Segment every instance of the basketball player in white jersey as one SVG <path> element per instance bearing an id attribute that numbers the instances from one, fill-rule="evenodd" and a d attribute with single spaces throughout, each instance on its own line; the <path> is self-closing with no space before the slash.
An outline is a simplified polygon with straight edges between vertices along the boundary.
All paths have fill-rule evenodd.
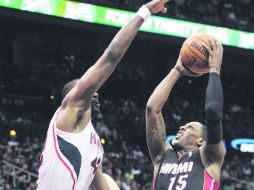
<path id="1" fill-rule="evenodd" d="M 103 149 L 99 137 L 95 131 L 91 122 L 92 107 L 98 110 L 99 105 L 97 92 L 113 71 L 127 50 L 137 33 L 139 29 L 146 19 L 153 13 L 161 12 L 166 13 L 167 9 L 163 6 L 170 0 L 153 0 L 140 8 L 136 15 L 128 24 L 119 31 L 103 54 L 94 65 L 90 67 L 80 79 L 72 81 L 65 85 L 63 92 L 63 102 L 54 115 L 50 123 L 44 149 L 41 156 L 41 165 L 39 169 L 38 190 L 87 190 L 89 187 L 94 190 L 108 190 L 110 188 L 102 172 Z"/>

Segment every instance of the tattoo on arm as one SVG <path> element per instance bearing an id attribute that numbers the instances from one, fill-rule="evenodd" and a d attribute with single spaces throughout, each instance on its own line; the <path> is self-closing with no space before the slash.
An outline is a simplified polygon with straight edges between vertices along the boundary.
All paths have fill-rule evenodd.
<path id="1" fill-rule="evenodd" d="M 166 132 L 164 120 L 161 112 L 157 113 L 151 113 L 147 114 L 147 125 L 146 134 L 147 142 L 150 154 L 154 162 L 159 162 L 162 157 L 166 147 Z"/>

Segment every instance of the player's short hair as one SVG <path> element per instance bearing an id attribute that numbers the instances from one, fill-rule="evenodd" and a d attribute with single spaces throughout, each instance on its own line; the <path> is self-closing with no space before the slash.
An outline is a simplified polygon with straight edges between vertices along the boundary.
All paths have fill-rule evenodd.
<path id="1" fill-rule="evenodd" d="M 202 128 L 202 134 L 201 134 L 203 139 L 206 141 L 207 139 L 207 129 L 206 125 L 202 124 L 204 123 L 198 122 L 201 124 Z"/>
<path id="2" fill-rule="evenodd" d="M 62 90 L 62 101 L 65 97 L 77 83 L 79 79 L 75 79 L 65 84 Z"/>

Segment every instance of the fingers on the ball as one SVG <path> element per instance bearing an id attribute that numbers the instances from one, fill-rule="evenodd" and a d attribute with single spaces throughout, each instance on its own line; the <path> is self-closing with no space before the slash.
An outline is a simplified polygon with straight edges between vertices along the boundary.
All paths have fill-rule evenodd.
<path id="1" fill-rule="evenodd" d="M 217 51 L 220 47 L 219 48 L 219 44 L 218 40 L 215 39 L 214 42 L 215 48 Z"/>
<path id="2" fill-rule="evenodd" d="M 177 62 L 178 63 L 183 64 L 181 56 L 179 55 Z"/>
<path id="3" fill-rule="evenodd" d="M 215 39 L 211 38 L 209 38 L 210 44 L 211 42 L 212 48 L 213 50 L 217 50 L 217 44 Z"/>
<path id="4" fill-rule="evenodd" d="M 221 51 L 223 52 L 223 48 L 224 49 L 222 44 L 223 43 L 219 42 L 219 46 Z"/>
<path id="5" fill-rule="evenodd" d="M 216 50 L 219 51 L 223 51 L 223 48 L 221 42 L 218 40 L 216 39 L 214 40 L 216 44 Z"/>
<path id="6" fill-rule="evenodd" d="M 205 48 L 205 50 L 206 48 L 209 53 L 213 51 L 210 46 L 205 43 L 202 43 L 202 44 Z"/>
<path id="7" fill-rule="evenodd" d="M 213 49 L 214 51 L 213 46 L 211 40 L 208 38 L 208 41 L 210 46 L 209 46 L 213 52 Z"/>

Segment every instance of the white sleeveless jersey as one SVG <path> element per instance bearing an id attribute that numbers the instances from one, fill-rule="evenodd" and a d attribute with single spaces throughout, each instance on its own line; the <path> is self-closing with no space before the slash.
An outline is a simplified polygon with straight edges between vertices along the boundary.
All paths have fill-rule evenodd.
<path id="1" fill-rule="evenodd" d="M 64 132 L 57 129 L 55 119 L 58 111 L 57 110 L 51 121 L 48 129 L 46 141 L 44 146 L 45 146 L 40 159 L 41 164 L 39 170 L 39 177 L 37 182 L 38 184 L 37 190 L 87 190 L 89 187 L 94 177 L 94 174 L 97 168 L 101 164 L 103 157 L 103 149 L 99 137 L 90 121 L 82 132 L 76 134 Z"/>

